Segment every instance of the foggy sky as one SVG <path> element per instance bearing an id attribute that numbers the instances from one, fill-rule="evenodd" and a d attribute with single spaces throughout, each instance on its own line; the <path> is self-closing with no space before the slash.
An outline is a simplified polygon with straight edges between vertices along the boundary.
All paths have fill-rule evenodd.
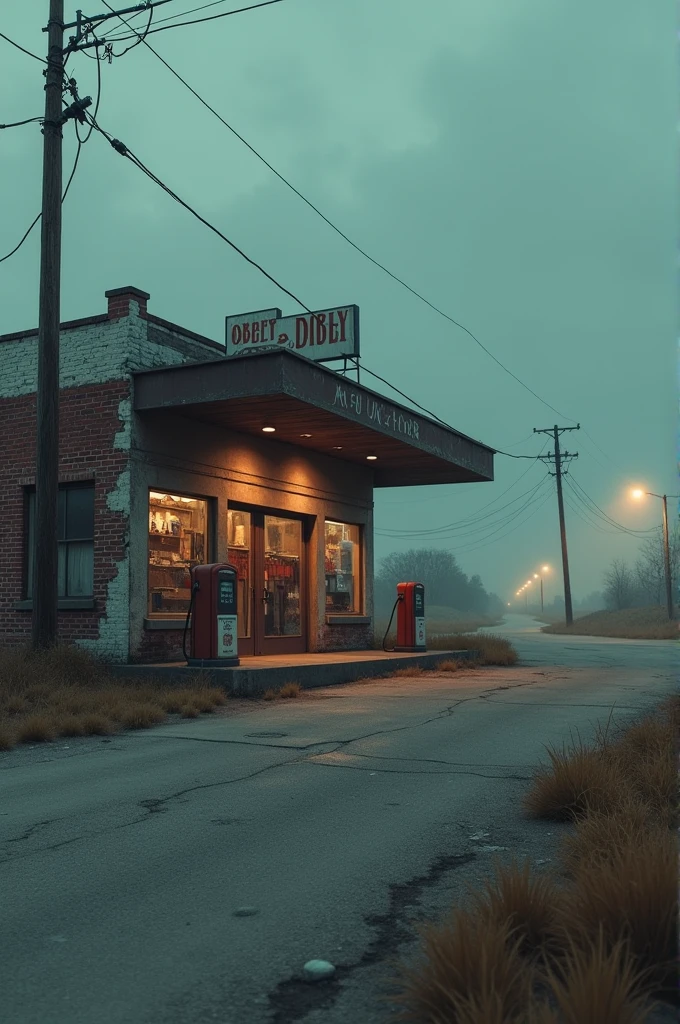
<path id="1" fill-rule="evenodd" d="M 359 303 L 363 362 L 459 430 L 504 450 L 539 428 L 580 421 L 605 454 L 581 431 L 566 436 L 568 449 L 580 452 L 572 475 L 604 510 L 632 528 L 652 527 L 660 518 L 660 502 L 633 509 L 623 493 L 632 482 L 676 495 L 677 377 L 675 284 L 677 69 L 674 5 L 668 0 L 602 0 L 589 4 L 527 0 L 288 0 L 275 6 L 149 37 L 153 46 L 242 134 L 355 241 L 467 327 L 519 377 L 563 415 L 546 408 L 488 358 L 465 333 L 443 320 L 354 251 L 282 184 L 141 46 L 103 68 L 99 123 L 312 309 Z M 130 283 L 150 292 L 149 311 L 223 342 L 225 315 L 280 305 L 285 315 L 298 311 L 289 299 L 94 135 L 86 147 L 64 208 L 62 320 L 105 311 L 104 290 Z M 412 546 L 444 546 L 506 600 L 539 564 L 560 565 L 555 496 L 508 536 L 469 552 L 476 538 L 389 540 L 381 531 L 437 528 L 468 516 L 513 484 L 530 463 L 498 455 L 495 483 L 379 491 L 376 496 L 377 555 Z M 13 247 L 40 208 L 41 134 L 35 125 L 0 133 L 0 186 L 3 198 L 0 256 Z M 574 597 L 600 587 L 602 571 L 614 556 L 634 559 L 638 542 L 628 535 L 596 531 L 566 508 Z M 39 230 L 15 256 L 0 266 L 0 333 L 37 326 Z M 43 113 L 41 65 L 1 42 L 3 123 Z M 3 32 L 43 56 L 48 0 L 31 4 L 3 3 Z M 79 53 L 68 63 L 82 94 L 96 94 L 96 63 Z M 498 504 L 537 484 L 546 471 L 539 463 Z M 199 0 L 179 0 L 160 9 L 159 17 L 196 7 Z M 65 179 L 75 152 L 72 126 L 65 133 Z M 543 445 L 533 437 L 509 451 L 532 455 Z M 558 571 L 546 591 L 550 600 L 562 581 Z"/>

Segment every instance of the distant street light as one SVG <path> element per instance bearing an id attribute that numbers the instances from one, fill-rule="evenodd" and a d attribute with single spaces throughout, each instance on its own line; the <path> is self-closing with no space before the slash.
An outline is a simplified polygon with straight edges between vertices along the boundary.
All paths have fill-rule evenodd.
<path id="1" fill-rule="evenodd" d="M 667 504 L 667 495 L 660 495 L 653 492 L 647 492 L 638 487 L 631 490 L 631 497 L 636 500 L 641 500 L 646 496 L 653 496 L 661 499 L 662 505 L 663 542 L 664 550 L 664 567 L 666 591 L 667 614 L 669 619 L 673 620 L 673 608 L 672 585 L 669 543 L 669 538 Z M 680 497 L 677 495 L 669 495 L 674 498 Z"/>

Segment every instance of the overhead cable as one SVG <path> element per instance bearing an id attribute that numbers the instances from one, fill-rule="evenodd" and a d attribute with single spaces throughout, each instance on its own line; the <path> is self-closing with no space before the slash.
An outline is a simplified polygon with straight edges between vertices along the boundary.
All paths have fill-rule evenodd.
<path id="1" fill-rule="evenodd" d="M 166 61 L 145 39 L 145 44 L 173 75 L 233 134 L 273 173 L 289 188 L 330 227 L 351 246 L 364 257 L 438 314 L 463 331 L 497 364 L 540 402 L 558 415 L 564 417 L 562 413 L 549 403 L 545 401 L 497 358 L 467 327 L 452 317 L 359 246 L 286 178 L 238 132 Z M 131 27 L 135 35 L 140 35 L 123 17 L 119 19 Z M 240 12 L 233 11 L 212 17 L 221 17 L 227 14 Z M 112 10 L 109 4 L 104 0 L 106 6 Z M 279 0 L 268 0 L 269 4 Z M 177 27 L 171 25 L 164 28 Z"/>
<path id="2" fill-rule="evenodd" d="M 262 2 L 202 18 L 168 24 L 150 30 L 149 34 L 212 21 L 232 15 L 249 11 L 283 2 L 283 0 L 262 0 Z M 112 41 L 124 41 L 133 37 L 137 34 L 135 29 L 126 22 L 132 30 L 131 34 L 112 37 Z M 108 3 L 104 0 L 105 6 L 112 10 Z M 120 20 L 126 21 L 121 16 Z"/>
<path id="3" fill-rule="evenodd" d="M 46 65 L 49 63 L 46 59 L 42 58 L 21 46 L 5 34 L 0 31 L 0 37 L 17 49 L 23 53 L 37 60 Z"/>
<path id="4" fill-rule="evenodd" d="M 463 530 L 473 527 L 487 519 L 492 518 L 502 511 L 514 505 L 523 498 L 534 495 L 537 490 L 545 484 L 546 477 L 542 477 L 538 484 L 519 495 L 506 504 L 499 507 L 482 515 L 477 514 L 466 519 L 452 522 L 441 527 L 426 529 L 407 529 L 403 530 L 384 528 L 380 531 L 382 535 L 390 535 L 404 539 L 410 536 L 434 536 L 452 531 Z"/>
<path id="5" fill-rule="evenodd" d="M 624 532 L 634 535 L 643 535 L 655 532 L 657 528 L 642 530 L 637 530 L 632 528 L 626 527 L 615 520 L 600 508 L 581 486 L 570 471 L 569 476 L 569 483 L 577 498 L 580 498 L 581 502 L 587 506 L 590 506 L 593 513 L 607 523 Z"/>
<path id="6" fill-rule="evenodd" d="M 27 239 L 33 229 L 41 218 L 42 211 L 34 219 L 17 245 L 8 253 L 4 256 L 0 257 L 0 263 L 8 259 L 17 252 Z M 62 195 L 62 203 L 64 202 L 75 174 L 80 156 L 83 143 L 79 139 L 74 163 L 68 180 Z"/>

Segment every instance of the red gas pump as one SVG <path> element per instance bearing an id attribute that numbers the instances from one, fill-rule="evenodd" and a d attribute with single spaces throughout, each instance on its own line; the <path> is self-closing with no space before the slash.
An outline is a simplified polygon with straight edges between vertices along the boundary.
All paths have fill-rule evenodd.
<path id="1" fill-rule="evenodd" d="M 413 582 L 406 582 L 397 584 L 397 636 L 394 650 L 404 652 L 426 651 L 425 615 L 424 610 L 424 584 Z"/>
<path id="2" fill-rule="evenodd" d="M 185 639 L 191 616 L 191 631 L 190 650 L 188 656 L 184 645 L 184 654 L 189 665 L 199 667 L 221 667 L 238 665 L 237 600 L 236 596 L 238 571 L 234 566 L 224 563 L 196 565 L 191 571 L 191 600 L 185 628 Z"/>

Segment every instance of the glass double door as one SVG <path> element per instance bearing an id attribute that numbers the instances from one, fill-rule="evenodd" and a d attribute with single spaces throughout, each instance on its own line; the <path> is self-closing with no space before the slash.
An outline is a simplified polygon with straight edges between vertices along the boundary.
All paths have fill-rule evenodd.
<path id="1" fill-rule="evenodd" d="M 228 514 L 228 561 L 238 569 L 238 643 L 239 655 L 298 653 L 307 650 L 303 560 L 304 548 L 303 525 L 302 520 L 251 510 L 229 509 Z"/>

